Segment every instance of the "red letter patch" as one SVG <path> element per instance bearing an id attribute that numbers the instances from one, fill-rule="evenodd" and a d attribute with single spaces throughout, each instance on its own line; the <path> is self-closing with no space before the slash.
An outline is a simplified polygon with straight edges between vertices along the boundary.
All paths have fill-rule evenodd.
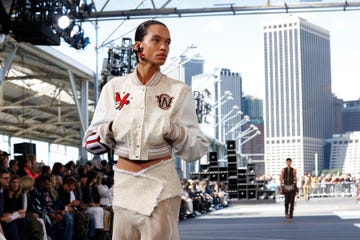
<path id="1" fill-rule="evenodd" d="M 121 99 L 121 95 L 117 92 L 115 94 L 115 107 L 117 110 L 121 110 L 124 106 L 125 105 L 129 104 L 129 101 L 126 99 L 129 97 L 129 93 L 126 93 Z"/>

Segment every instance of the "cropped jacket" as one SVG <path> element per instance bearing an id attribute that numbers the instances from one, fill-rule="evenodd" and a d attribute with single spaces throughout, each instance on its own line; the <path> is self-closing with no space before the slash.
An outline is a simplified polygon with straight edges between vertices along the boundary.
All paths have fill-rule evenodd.
<path id="1" fill-rule="evenodd" d="M 160 72 L 155 73 L 151 80 L 144 85 L 138 78 L 135 70 L 134 72 L 124 77 L 115 77 L 105 84 L 101 92 L 92 121 L 84 136 L 84 147 L 91 152 L 91 146 L 86 144 L 92 139 L 98 141 L 107 148 L 113 148 L 115 154 L 121 157 L 136 161 L 159 159 L 167 156 L 171 156 L 172 151 L 181 158 L 188 161 L 194 161 L 200 159 L 207 152 L 208 142 L 204 135 L 199 128 L 195 111 L 195 105 L 191 90 L 187 85 L 182 82 L 170 78 Z"/>

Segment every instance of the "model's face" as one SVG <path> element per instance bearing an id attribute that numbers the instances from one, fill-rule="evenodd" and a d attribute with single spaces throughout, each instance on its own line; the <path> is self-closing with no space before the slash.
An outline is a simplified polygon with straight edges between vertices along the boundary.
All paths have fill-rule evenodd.
<path id="1" fill-rule="evenodd" d="M 292 162 L 288 160 L 289 161 L 286 161 L 287 166 L 290 167 Z"/>
<path id="2" fill-rule="evenodd" d="M 167 58 L 170 48 L 170 44 L 171 40 L 169 30 L 162 25 L 155 24 L 148 27 L 147 33 L 144 37 L 143 41 L 138 43 L 139 47 L 143 48 L 142 55 L 143 53 L 145 61 L 141 60 L 142 61 L 147 62 L 151 64 L 156 66 L 160 66 L 164 64 Z"/>

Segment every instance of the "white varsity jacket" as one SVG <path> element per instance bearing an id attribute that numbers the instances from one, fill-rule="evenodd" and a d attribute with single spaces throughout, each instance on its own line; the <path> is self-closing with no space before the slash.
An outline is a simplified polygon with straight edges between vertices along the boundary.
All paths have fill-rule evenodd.
<path id="1" fill-rule="evenodd" d="M 182 82 L 170 78 L 158 71 L 147 84 L 144 86 L 138 78 L 135 71 L 125 77 L 116 77 L 110 80 L 102 89 L 92 121 L 84 136 L 84 146 L 87 151 L 94 153 L 99 153 L 99 147 L 96 142 L 101 143 L 100 152 L 105 152 L 109 148 L 113 148 L 116 155 L 133 160 L 148 160 L 157 159 L 171 155 L 172 151 L 181 158 L 188 161 L 194 161 L 199 159 L 206 154 L 208 144 L 207 140 L 199 128 L 195 111 L 195 105 L 190 88 Z"/>

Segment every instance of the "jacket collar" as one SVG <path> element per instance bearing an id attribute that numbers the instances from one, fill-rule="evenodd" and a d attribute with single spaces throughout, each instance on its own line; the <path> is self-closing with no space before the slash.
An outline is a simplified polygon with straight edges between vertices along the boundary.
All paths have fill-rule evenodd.
<path id="1" fill-rule="evenodd" d="M 148 82 L 144 85 L 139 79 L 137 75 L 137 66 L 133 73 L 131 77 L 131 83 L 137 86 L 144 86 L 148 87 L 155 86 L 158 84 L 161 79 L 163 75 L 160 71 L 157 71 Z"/>

